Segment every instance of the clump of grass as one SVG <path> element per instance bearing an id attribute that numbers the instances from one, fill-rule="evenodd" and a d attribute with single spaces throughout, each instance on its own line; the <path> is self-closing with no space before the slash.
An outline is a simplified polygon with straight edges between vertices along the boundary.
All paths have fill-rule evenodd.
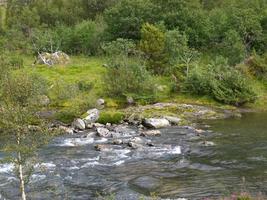
<path id="1" fill-rule="evenodd" d="M 125 117 L 124 113 L 115 111 L 105 111 L 100 113 L 100 116 L 98 120 L 99 123 L 105 124 L 107 123 L 116 124 L 118 123 L 125 118 Z"/>

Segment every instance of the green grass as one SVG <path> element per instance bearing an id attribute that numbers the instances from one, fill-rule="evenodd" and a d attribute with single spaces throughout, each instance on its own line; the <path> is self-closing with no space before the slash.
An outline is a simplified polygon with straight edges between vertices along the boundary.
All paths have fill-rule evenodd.
<path id="1" fill-rule="evenodd" d="M 51 67 L 43 65 L 33 65 L 34 61 L 34 57 L 28 56 L 23 56 L 26 71 L 32 73 L 36 73 L 48 80 L 50 89 L 49 96 L 52 100 L 50 108 L 58 111 L 55 118 L 67 122 L 71 122 L 73 118 L 81 115 L 88 109 L 95 106 L 95 100 L 98 98 L 105 98 L 106 102 L 106 106 L 105 111 L 110 112 L 123 108 L 125 104 L 126 99 L 123 99 L 115 97 L 111 98 L 106 96 L 103 78 L 106 72 L 106 68 L 102 66 L 105 62 L 104 58 L 98 57 L 71 56 L 71 62 L 65 66 L 59 65 Z M 235 107 L 219 103 L 207 96 L 200 97 L 198 96 L 192 96 L 191 94 L 171 93 L 171 83 L 170 78 L 158 76 L 154 78 L 157 84 L 164 86 L 164 90 L 158 91 L 156 101 L 159 102 L 170 102 L 192 104 L 204 105 L 218 107 L 226 109 L 235 109 Z M 250 108 L 261 109 L 261 110 L 265 109 L 267 102 L 267 84 L 259 81 L 254 81 L 253 86 L 256 90 L 259 97 L 256 102 L 246 105 Z M 66 94 L 60 94 L 64 97 L 59 98 L 58 94 L 55 93 L 55 85 L 59 84 L 62 90 L 65 90 Z M 72 85 L 78 85 L 79 81 L 83 88 L 84 89 L 75 90 L 71 90 Z M 110 116 L 105 116 L 104 118 L 110 118 Z M 107 119 L 103 119 L 103 121 L 107 121 Z"/>

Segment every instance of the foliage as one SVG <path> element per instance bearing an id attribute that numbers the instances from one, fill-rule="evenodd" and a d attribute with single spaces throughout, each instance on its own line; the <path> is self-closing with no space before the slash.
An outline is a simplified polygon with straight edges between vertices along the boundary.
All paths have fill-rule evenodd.
<path id="1" fill-rule="evenodd" d="M 233 30 L 228 30 L 230 31 L 226 32 L 225 37 L 223 41 L 219 46 L 221 54 L 221 55 L 229 59 L 229 64 L 234 65 L 239 63 L 243 60 L 244 60 L 246 53 L 245 45 L 243 43 L 241 38 L 237 32 Z"/>
<path id="2" fill-rule="evenodd" d="M 248 67 L 249 72 L 254 76 L 259 79 L 267 79 L 267 54 L 265 53 L 262 57 L 254 53 L 252 57 L 249 58 L 246 62 L 246 64 Z"/>
<path id="3" fill-rule="evenodd" d="M 201 95 L 209 95 L 219 102 L 236 105 L 238 106 L 248 102 L 254 101 L 256 99 L 256 95 L 251 86 L 248 79 L 241 74 L 240 72 L 235 69 L 228 66 L 224 59 L 218 57 L 216 60 L 205 68 L 201 67 L 195 67 L 191 72 L 185 83 L 184 87 L 186 91 L 194 94 Z"/>
<path id="4" fill-rule="evenodd" d="M 110 34 L 112 39 L 120 38 L 135 39 L 140 39 L 140 30 L 142 25 L 147 22 L 153 22 L 153 15 L 152 13 L 154 5 L 148 0 L 134 0 L 136 1 L 128 0 L 123 0 L 116 4 L 112 7 L 106 11 L 104 16 L 108 26 L 107 30 Z"/>
<path id="5" fill-rule="evenodd" d="M 14 164 L 16 168 L 16 173 L 18 177 L 20 189 L 21 199 L 26 200 L 26 186 L 28 178 L 31 174 L 33 167 L 32 156 L 36 155 L 38 148 L 47 143 L 53 134 L 54 133 L 48 131 L 46 122 L 39 117 L 37 113 L 42 106 L 38 100 L 38 96 L 46 94 L 46 88 L 42 78 L 29 74 L 24 71 L 14 73 L 10 70 L 6 70 L 5 75 L 1 76 L 1 96 L 0 100 L 1 104 L 0 115 L 1 136 L 5 142 L 0 144 L 1 151 L 5 152 L 7 156 L 6 160 Z M 2 64 L 0 68 L 4 68 Z"/>
<path id="6" fill-rule="evenodd" d="M 119 39 L 119 40 L 111 42 L 106 44 L 104 48 L 107 56 L 107 61 L 109 61 L 106 75 L 104 79 L 105 86 L 108 96 L 115 96 L 119 97 L 128 96 L 128 94 L 136 94 L 140 95 L 148 92 L 153 94 L 151 79 L 150 75 L 146 69 L 144 62 L 139 52 L 133 49 L 135 45 L 128 40 L 123 40 Z M 134 53 L 129 55 L 129 52 Z"/>
<path id="7" fill-rule="evenodd" d="M 164 73 L 166 69 L 165 69 L 167 61 L 167 56 L 164 51 L 165 49 L 165 35 L 160 29 L 153 25 L 147 23 L 142 26 L 141 33 L 140 48 L 142 52 L 144 52 L 145 56 L 147 60 L 148 69 L 154 73 L 155 74 L 162 74 Z"/>

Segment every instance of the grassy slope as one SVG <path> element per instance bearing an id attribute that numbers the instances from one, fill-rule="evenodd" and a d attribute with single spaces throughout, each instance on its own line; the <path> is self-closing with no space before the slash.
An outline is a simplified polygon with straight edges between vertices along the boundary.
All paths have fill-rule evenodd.
<path id="1" fill-rule="evenodd" d="M 86 101 L 91 101 L 88 106 L 92 105 L 95 100 L 92 96 L 96 98 L 104 97 L 107 101 L 107 109 L 112 109 L 117 108 L 118 102 L 122 101 L 118 99 L 111 99 L 106 97 L 104 91 L 104 87 L 102 79 L 106 71 L 105 67 L 101 66 L 106 62 L 102 58 L 98 57 L 87 57 L 77 56 L 71 58 L 71 63 L 65 66 L 57 66 L 53 67 L 41 66 L 32 66 L 34 59 L 33 57 L 25 57 L 24 62 L 25 62 L 26 70 L 39 74 L 49 80 L 49 84 L 52 85 L 59 80 L 63 80 L 63 82 L 69 84 L 73 84 L 82 81 L 88 83 L 93 83 L 94 87 L 90 92 L 81 92 L 74 97 L 64 101 L 58 101 L 51 106 L 59 110 L 70 110 L 77 109 L 76 107 L 81 100 Z M 208 97 L 203 97 L 195 96 L 184 94 L 174 94 L 170 95 L 169 91 L 169 85 L 170 81 L 164 77 L 157 77 L 159 83 L 163 85 L 167 85 L 168 87 L 164 92 L 158 94 L 158 101 L 165 102 L 169 102 L 184 103 L 206 105 L 232 109 L 234 107 L 221 104 L 213 100 Z M 267 87 L 262 83 L 255 81 L 254 85 L 256 86 L 259 98 L 255 103 L 247 105 L 251 108 L 262 109 L 266 109 L 267 99 Z M 65 121 L 69 121 L 73 117 L 82 113 L 79 110 L 78 113 L 73 114 L 63 114 L 64 117 L 60 116 L 59 119 L 66 118 Z M 50 94 L 50 95 L 53 101 L 53 94 Z M 86 110 L 81 111 L 85 112 Z"/>

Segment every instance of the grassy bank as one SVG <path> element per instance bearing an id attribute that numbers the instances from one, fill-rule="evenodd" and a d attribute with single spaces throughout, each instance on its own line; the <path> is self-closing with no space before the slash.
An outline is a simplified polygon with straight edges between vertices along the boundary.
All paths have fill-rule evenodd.
<path id="1" fill-rule="evenodd" d="M 27 57 L 23 56 L 24 60 L 24 68 L 29 72 L 34 73 L 46 79 L 49 85 L 49 91 L 48 95 L 51 99 L 51 103 L 48 109 L 57 110 L 56 118 L 66 122 L 70 122 L 75 117 L 81 116 L 89 107 L 94 107 L 97 98 L 104 98 L 106 101 L 106 110 L 111 111 L 123 108 L 126 102 L 126 98 L 108 97 L 108 95 L 105 91 L 105 85 L 103 81 L 107 69 L 103 66 L 105 63 L 105 58 L 97 57 L 73 56 L 70 63 L 64 66 L 60 65 L 50 67 L 43 65 L 33 65 L 34 61 L 34 57 Z M 163 90 L 157 92 L 157 97 L 155 102 L 169 102 L 204 105 L 226 109 L 235 109 L 235 107 L 220 103 L 207 96 L 193 96 L 189 94 L 178 93 L 172 93 L 169 77 L 158 76 L 154 78 L 158 84 L 164 86 Z M 267 86 L 263 83 L 255 80 L 254 85 L 256 88 L 258 96 L 259 97 L 255 103 L 245 105 L 246 108 L 265 110 L 267 99 Z M 141 99 L 140 103 L 146 103 L 146 101 Z"/>

